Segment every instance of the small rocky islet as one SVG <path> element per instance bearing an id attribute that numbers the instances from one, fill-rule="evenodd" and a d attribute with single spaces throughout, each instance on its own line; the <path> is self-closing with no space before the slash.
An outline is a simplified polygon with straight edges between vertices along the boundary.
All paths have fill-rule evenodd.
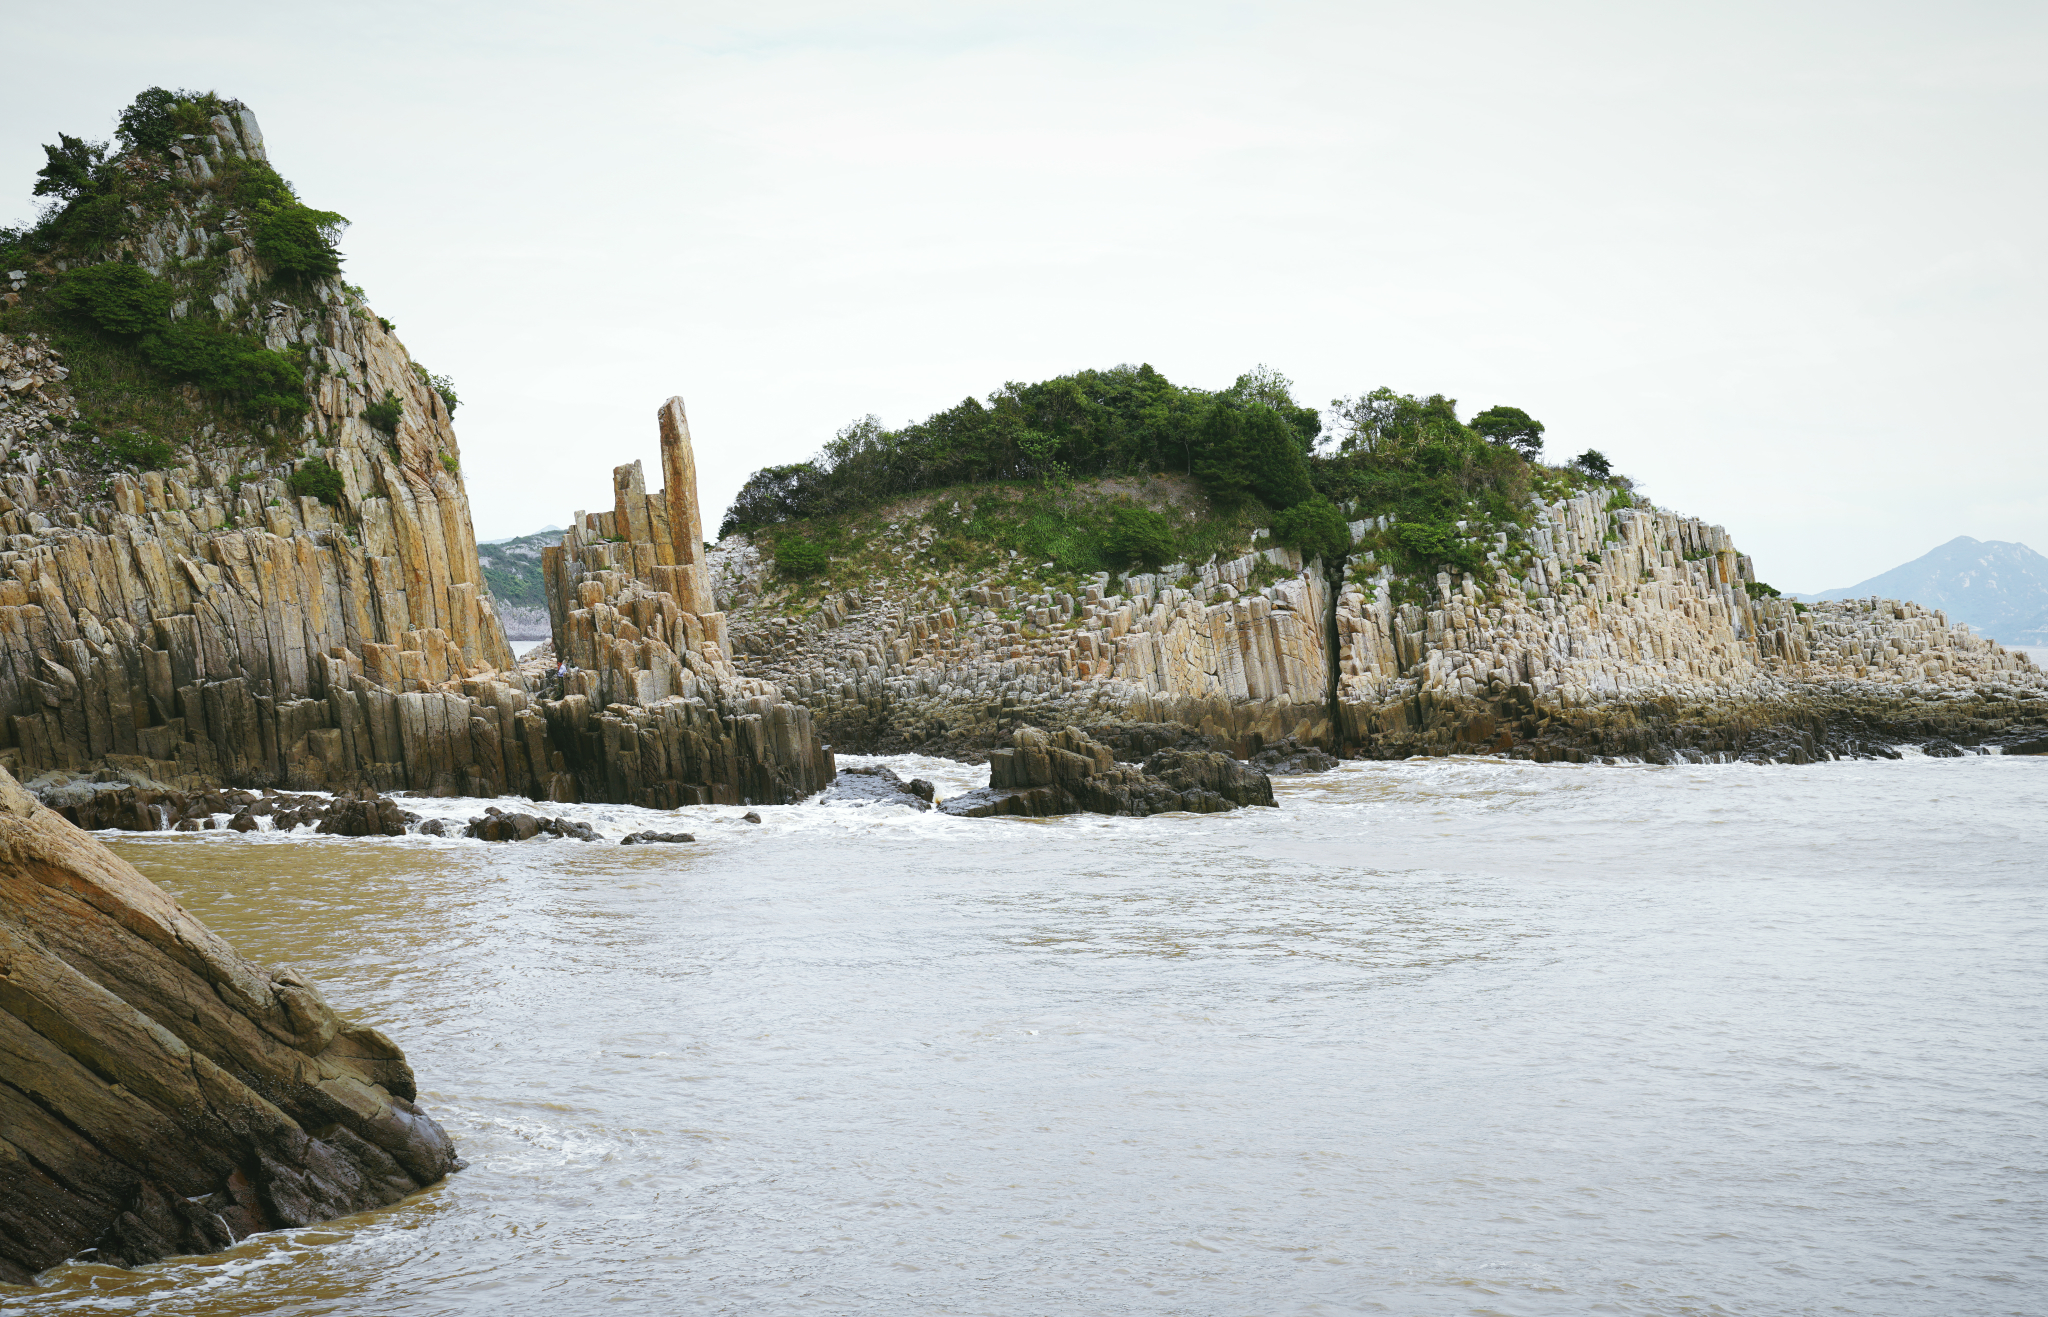
<path id="1" fill-rule="evenodd" d="M 63 137 L 42 177 L 59 206 L 0 245 L 0 1158 L 0 1281 L 21 1282 L 68 1258 L 130 1266 L 397 1201 L 461 1165 L 395 1042 L 338 1014 L 299 973 L 251 965 L 91 836 L 91 831 L 292 831 L 355 837 L 458 834 L 484 843 L 602 840 L 551 805 L 884 807 L 986 822 L 1089 812 L 1137 817 L 1275 807 L 1272 776 L 1328 770 L 1342 757 L 1485 754 L 1542 762 L 1815 762 L 1842 755 L 2048 753 L 2048 678 L 2027 660 L 1914 603 L 1872 598 L 1807 605 L 1777 598 L 1722 528 L 1655 507 L 1589 460 L 1549 468 L 1458 422 L 1446 399 L 1380 401 L 1427 410 L 1496 482 L 1467 508 L 1380 507 L 1369 474 L 1395 460 L 1369 442 L 1308 475 L 1313 418 L 1269 375 L 1199 399 L 1142 366 L 1053 382 L 1119 426 L 1115 398 L 1206 402 L 1203 461 L 1074 475 L 1015 461 L 976 480 L 833 505 L 794 498 L 835 474 L 813 463 L 761 472 L 741 495 L 751 519 L 706 542 L 683 399 L 656 408 L 662 485 L 651 493 L 638 461 L 614 469 L 609 508 L 581 513 L 534 560 L 520 606 L 545 599 L 550 641 L 516 662 L 478 555 L 453 419 L 459 398 L 340 275 L 335 216 L 307 207 L 275 171 L 253 113 L 234 100 L 151 89 L 130 106 L 111 147 Z M 989 764 L 989 787 L 948 798 L 883 766 L 838 766 L 842 753 L 915 753 Z M 843 436 L 837 462 L 989 423 L 1031 401 L 1014 387 L 900 435 Z M 1135 530 L 1109 570 L 1014 532 L 1046 515 Z M 419 797 L 504 800 L 453 826 L 407 809 Z M 618 844 L 688 844 L 692 833 L 641 829 Z"/>

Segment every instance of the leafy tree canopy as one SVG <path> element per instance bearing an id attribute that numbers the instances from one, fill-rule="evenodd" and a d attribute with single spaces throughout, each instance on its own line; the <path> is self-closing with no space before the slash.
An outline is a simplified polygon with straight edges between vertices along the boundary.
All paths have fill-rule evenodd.
<path id="1" fill-rule="evenodd" d="M 47 163 L 37 173 L 32 195 L 55 197 L 66 202 L 75 201 L 92 189 L 97 172 L 106 158 L 107 143 L 92 142 L 60 132 L 60 145 L 43 145 Z"/>
<path id="2" fill-rule="evenodd" d="M 1470 424 L 1471 428 L 1492 443 L 1517 450 L 1525 459 L 1534 460 L 1541 452 L 1544 426 L 1518 407 L 1495 406 L 1474 416 Z"/>

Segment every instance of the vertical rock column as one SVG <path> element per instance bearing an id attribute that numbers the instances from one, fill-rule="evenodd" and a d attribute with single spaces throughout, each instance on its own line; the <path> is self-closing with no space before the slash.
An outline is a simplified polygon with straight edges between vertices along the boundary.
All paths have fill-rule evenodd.
<path id="1" fill-rule="evenodd" d="M 716 611 L 704 556 L 701 515 L 697 503 L 697 481 L 691 437 L 682 397 L 672 395 L 659 410 L 660 439 L 670 536 L 677 570 L 677 603 L 683 610 L 700 616 Z"/>

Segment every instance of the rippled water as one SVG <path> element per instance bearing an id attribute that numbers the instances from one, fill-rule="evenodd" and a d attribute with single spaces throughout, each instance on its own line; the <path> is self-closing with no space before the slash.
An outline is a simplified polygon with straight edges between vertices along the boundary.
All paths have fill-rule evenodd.
<path id="1" fill-rule="evenodd" d="M 2016 1314 L 2048 1311 L 2043 1139 L 2046 759 L 1908 760 L 1804 767 L 1542 767 L 1481 760 L 1359 764 L 1279 785 L 1283 808 L 1197 818 L 963 821 L 884 808 L 691 809 L 568 808 L 608 832 L 684 826 L 701 839 L 681 848 L 191 834 L 120 838 L 114 845 L 251 956 L 312 972 L 335 1000 L 399 1038 L 471 1168 L 395 1208 L 136 1272 L 63 1267 L 38 1290 L 0 1290 L 0 1313 L 324 1313 L 1451 1314 Z M 977 785 L 975 769 L 896 758 L 950 792 Z M 459 818 L 482 802 L 426 802 Z"/>

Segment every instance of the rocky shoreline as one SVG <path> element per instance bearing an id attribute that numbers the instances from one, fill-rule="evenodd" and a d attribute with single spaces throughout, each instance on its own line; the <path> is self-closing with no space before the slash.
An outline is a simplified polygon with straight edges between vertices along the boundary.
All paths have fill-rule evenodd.
<path id="1" fill-rule="evenodd" d="M 291 969 L 262 969 L 241 957 L 141 874 L 0 772 L 0 1027 L 0 1281 L 20 1284 L 67 1258 L 130 1268 L 174 1254 L 217 1251 L 254 1232 L 312 1223 L 395 1202 L 461 1167 L 448 1135 L 416 1102 L 416 1084 L 401 1050 L 380 1032 L 338 1016 L 317 988 Z"/>

